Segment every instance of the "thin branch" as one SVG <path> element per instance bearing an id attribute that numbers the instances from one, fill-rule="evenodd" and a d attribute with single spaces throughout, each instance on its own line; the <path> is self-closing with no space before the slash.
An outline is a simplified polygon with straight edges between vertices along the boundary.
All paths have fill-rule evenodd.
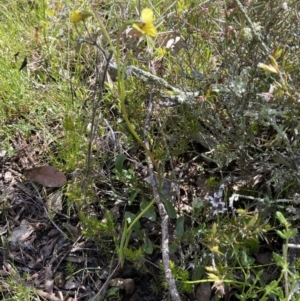
<path id="1" fill-rule="evenodd" d="M 173 86 L 168 83 L 163 79 L 149 72 L 143 70 L 137 67 L 131 65 L 126 68 L 125 75 L 127 76 L 125 77 L 134 76 L 147 83 L 151 83 L 164 88 L 170 91 L 170 93 L 162 94 L 162 98 L 163 97 L 172 101 L 172 102 L 168 103 L 167 101 L 164 105 L 166 106 L 170 106 L 182 103 L 187 102 L 193 103 L 200 94 L 200 92 L 187 92 Z M 110 63 L 109 68 L 117 70 L 116 66 Z"/>
<path id="2" fill-rule="evenodd" d="M 264 52 L 264 54 L 268 55 L 270 51 L 269 50 L 265 43 L 263 42 L 260 36 L 256 30 L 255 31 L 255 26 L 251 20 L 242 4 L 239 0 L 234 0 L 234 1 L 238 7 L 241 13 L 242 13 L 248 24 L 251 29 L 252 33 L 254 37 L 259 43 L 261 47 L 261 48 Z"/>
<path id="3" fill-rule="evenodd" d="M 154 173 L 154 168 L 151 159 L 147 156 L 148 169 L 150 177 L 154 178 L 154 183 L 152 186 L 154 195 L 161 219 L 162 243 L 162 257 L 165 275 L 166 280 L 168 284 L 171 297 L 173 301 L 181 301 L 176 285 L 175 279 L 173 278 L 170 266 L 169 247 L 168 219 L 168 215 L 166 211 L 160 196 L 159 191 L 159 186 L 160 186 Z M 150 117 L 152 112 L 153 102 L 153 92 L 151 92 L 148 106 L 148 110 L 145 123 L 144 132 L 145 145 L 149 149 L 150 146 L 147 137 L 147 129 L 149 129 Z"/>

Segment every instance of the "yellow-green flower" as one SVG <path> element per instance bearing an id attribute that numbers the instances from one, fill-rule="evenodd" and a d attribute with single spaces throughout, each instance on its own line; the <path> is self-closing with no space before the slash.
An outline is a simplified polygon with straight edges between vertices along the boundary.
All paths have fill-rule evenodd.
<path id="1" fill-rule="evenodd" d="M 70 21 L 74 23 L 77 23 L 81 21 L 85 21 L 88 17 L 92 16 L 92 13 L 87 11 L 85 11 L 75 10 L 71 12 L 70 17 Z"/>
<path id="2" fill-rule="evenodd" d="M 141 15 L 141 22 L 139 23 L 134 23 L 132 26 L 132 27 L 140 32 L 144 35 L 147 35 L 155 37 L 157 35 L 157 31 L 153 23 L 155 19 L 154 16 L 152 9 L 146 8 L 142 10 Z"/>

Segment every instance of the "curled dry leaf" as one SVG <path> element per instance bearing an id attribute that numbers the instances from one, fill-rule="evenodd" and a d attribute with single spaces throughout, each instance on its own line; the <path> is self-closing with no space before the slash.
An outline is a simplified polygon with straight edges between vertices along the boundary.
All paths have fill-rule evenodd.
<path id="1" fill-rule="evenodd" d="M 46 187 L 60 187 L 66 184 L 67 183 L 67 179 L 66 177 L 61 171 L 54 167 L 50 166 L 40 166 L 42 167 L 37 167 L 30 169 L 24 170 L 23 173 L 29 180 L 37 183 L 42 185 Z"/>
<path id="2" fill-rule="evenodd" d="M 11 233 L 11 235 L 12 236 L 8 237 L 8 241 L 12 243 L 23 242 L 31 235 L 34 230 L 34 227 L 26 220 L 22 220 L 19 226 L 20 227 L 15 228 Z"/>

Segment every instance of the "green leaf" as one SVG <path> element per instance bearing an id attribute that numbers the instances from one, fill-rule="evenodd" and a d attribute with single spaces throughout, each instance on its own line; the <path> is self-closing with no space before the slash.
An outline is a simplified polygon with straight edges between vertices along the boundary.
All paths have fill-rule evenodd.
<path id="1" fill-rule="evenodd" d="M 273 252 L 273 257 L 277 265 L 283 267 L 285 265 L 284 261 L 282 257 L 276 253 Z"/>
<path id="2" fill-rule="evenodd" d="M 148 254 L 152 254 L 153 252 L 153 245 L 151 241 L 147 236 L 144 240 L 143 248 L 144 252 Z"/>
<path id="3" fill-rule="evenodd" d="M 106 295 L 107 298 L 112 297 L 113 297 L 117 296 L 118 292 L 119 292 L 120 288 L 116 286 L 112 287 L 108 290 L 108 291 Z"/>
<path id="4" fill-rule="evenodd" d="M 288 224 L 285 218 L 281 212 L 277 211 L 276 214 L 276 216 L 279 221 L 282 225 L 287 225 Z"/>
<path id="5" fill-rule="evenodd" d="M 117 171 L 121 174 L 123 169 L 123 166 L 124 162 L 127 158 L 125 154 L 119 154 L 116 159 L 115 162 L 115 166 Z"/>
<path id="6" fill-rule="evenodd" d="M 243 243 L 243 245 L 249 249 L 249 253 L 252 254 L 254 254 L 258 252 L 259 248 L 259 241 L 256 239 L 252 237 L 253 238 L 246 239 Z"/>
<path id="7" fill-rule="evenodd" d="M 241 261 L 242 266 L 248 267 L 249 266 L 253 264 L 255 260 L 255 259 L 247 255 L 249 254 L 245 253 L 247 252 L 243 250 L 242 252 Z"/>
<path id="8" fill-rule="evenodd" d="M 128 198 L 128 204 L 131 205 L 135 199 L 137 195 L 138 195 L 140 191 L 139 189 L 136 189 L 133 187 L 129 189 L 125 192 L 130 193 L 130 196 Z"/>
<path id="9" fill-rule="evenodd" d="M 250 299 L 258 300 L 258 296 L 257 293 L 253 292 L 251 293 L 250 293 L 246 296 Z M 261 298 L 260 301 L 262 301 Z"/>
<path id="10" fill-rule="evenodd" d="M 176 218 L 176 211 L 174 207 L 170 201 L 168 200 L 164 200 L 163 203 L 169 217 L 170 218 Z"/>
<path id="11" fill-rule="evenodd" d="M 257 281 L 258 280 L 259 281 L 259 285 L 262 287 L 264 287 L 266 285 L 264 272 L 263 270 L 259 270 L 259 272 L 258 270 L 255 276 Z"/>
<path id="12" fill-rule="evenodd" d="M 130 212 L 126 211 L 125 214 L 125 218 L 129 226 L 135 219 L 136 217 L 136 215 Z M 139 221 L 138 221 L 134 224 L 133 229 L 135 232 L 139 232 L 140 228 L 141 228 L 140 223 Z"/>
<path id="13" fill-rule="evenodd" d="M 177 219 L 176 224 L 176 233 L 178 236 L 182 236 L 184 233 L 184 216 L 181 216 Z"/>
<path id="14" fill-rule="evenodd" d="M 170 254 L 174 254 L 177 250 L 178 248 L 178 244 L 172 243 L 174 244 L 170 244 L 169 247 L 169 252 Z"/>
<path id="15" fill-rule="evenodd" d="M 273 280 L 272 282 L 267 285 L 266 284 L 265 290 L 267 294 L 275 293 L 274 292 L 274 291 L 278 286 L 278 284 L 276 280 Z"/>
<path id="16" fill-rule="evenodd" d="M 153 205 L 152 207 L 151 207 L 147 210 L 143 216 L 147 218 L 152 221 L 155 221 L 156 219 L 156 213 Z M 142 200 L 140 204 L 140 207 L 141 211 L 146 208 L 149 204 L 150 203 L 144 200 Z"/>
<path id="17" fill-rule="evenodd" d="M 292 228 L 291 230 L 290 228 L 289 238 L 291 238 L 297 235 L 298 231 L 297 228 Z"/>
<path id="18" fill-rule="evenodd" d="M 166 197 L 163 193 L 159 193 L 161 199 L 163 203 L 169 217 L 170 218 L 176 218 L 176 211 L 173 205 L 172 204 Z"/>
<path id="19" fill-rule="evenodd" d="M 286 233 L 284 230 L 285 233 L 284 233 L 281 231 L 277 230 L 276 232 L 282 239 L 286 239 L 287 237 L 286 238 Z"/>

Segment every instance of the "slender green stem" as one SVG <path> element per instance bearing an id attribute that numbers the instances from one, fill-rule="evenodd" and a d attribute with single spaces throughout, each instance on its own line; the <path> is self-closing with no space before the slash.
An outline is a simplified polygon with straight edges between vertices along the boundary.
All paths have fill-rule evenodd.
<path id="1" fill-rule="evenodd" d="M 155 199 L 154 199 L 141 211 L 131 223 L 129 227 L 127 229 L 127 233 L 131 233 L 130 232 L 135 224 L 154 204 L 155 203 Z"/>
<path id="2" fill-rule="evenodd" d="M 97 19 L 98 22 L 101 29 L 102 34 L 103 33 L 109 44 L 110 48 L 114 55 L 116 55 L 116 52 L 113 45 L 110 37 L 108 32 L 107 31 L 105 26 L 102 21 L 97 12 L 94 9 L 92 10 Z"/>
<path id="3" fill-rule="evenodd" d="M 108 41 L 111 49 L 115 57 L 117 67 L 118 81 L 118 91 L 120 100 L 121 110 L 125 121 L 128 128 L 131 133 L 142 147 L 150 158 L 154 167 L 156 172 L 158 172 L 158 167 L 151 151 L 147 148 L 145 144 L 136 132 L 133 127 L 129 119 L 125 104 L 125 99 L 124 74 L 123 70 L 127 70 L 125 64 L 123 66 L 121 65 L 120 52 L 121 33 L 126 26 L 132 24 L 137 21 L 130 21 L 124 24 L 121 28 L 118 33 L 116 47 L 115 51 L 112 42 L 108 33 L 101 19 L 93 9 L 93 13 L 94 13 L 98 21 L 103 34 Z"/>
<path id="4" fill-rule="evenodd" d="M 122 68 L 120 61 L 119 56 L 120 51 L 119 50 L 120 45 L 119 41 L 119 37 L 118 36 L 117 43 L 117 52 L 116 50 L 117 55 L 116 59 L 117 63 L 118 81 L 118 89 L 120 100 L 121 109 L 123 116 L 124 119 L 129 130 L 134 137 L 143 148 L 147 154 L 149 156 L 156 171 L 157 173 L 158 171 L 158 167 L 151 151 L 147 148 L 145 144 L 136 132 L 133 127 L 128 117 L 127 108 L 126 110 L 125 101 L 125 95 L 124 90 L 125 92 L 124 81 L 124 72 L 121 71 L 126 69 L 124 64 Z"/>
<path id="5" fill-rule="evenodd" d="M 148 210 L 154 205 L 155 201 L 155 199 L 153 199 L 135 218 L 130 224 L 128 228 L 128 225 L 126 220 L 125 218 L 123 233 L 122 231 L 122 236 L 119 248 L 119 257 L 121 265 L 122 266 L 123 266 L 125 258 L 124 257 L 124 249 L 126 249 L 127 248 L 131 232 L 133 227 Z"/>
<path id="6" fill-rule="evenodd" d="M 123 230 L 120 244 L 118 248 L 118 255 L 121 266 L 123 267 L 125 258 L 124 257 L 124 248 L 126 239 L 127 231 L 127 222 L 125 218 L 124 221 L 124 226 Z"/>
<path id="7" fill-rule="evenodd" d="M 101 19 L 94 10 L 93 11 L 99 23 L 102 32 L 108 41 L 111 49 L 115 57 L 117 67 L 118 83 L 118 91 L 120 100 L 120 104 L 123 117 L 129 130 L 134 137 L 143 148 L 147 154 L 150 158 L 155 169 L 158 173 L 158 167 L 151 151 L 147 148 L 145 144 L 136 132 L 133 127 L 129 119 L 125 104 L 125 96 L 124 73 L 126 69 L 126 65 L 121 65 L 120 51 L 121 35 L 122 31 L 128 24 L 132 24 L 132 22 L 124 24 L 118 33 L 116 47 L 115 52 L 114 50 L 112 42 L 108 33 Z M 122 267 L 125 259 L 124 256 L 124 250 L 128 245 L 129 240 L 131 232 L 133 227 L 137 222 L 149 209 L 155 203 L 155 199 L 150 202 L 148 206 L 142 210 L 129 226 L 128 225 L 126 219 L 124 222 L 124 228 L 122 234 L 121 241 L 118 250 L 119 260 Z"/>

